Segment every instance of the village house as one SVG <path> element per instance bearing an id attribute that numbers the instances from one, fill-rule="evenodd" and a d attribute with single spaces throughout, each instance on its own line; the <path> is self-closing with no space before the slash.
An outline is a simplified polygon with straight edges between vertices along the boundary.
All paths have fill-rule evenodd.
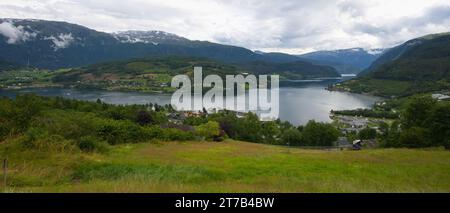
<path id="1" fill-rule="evenodd" d="M 450 95 L 446 94 L 439 93 L 435 94 L 432 94 L 432 98 L 437 100 L 440 101 L 450 100 Z"/>

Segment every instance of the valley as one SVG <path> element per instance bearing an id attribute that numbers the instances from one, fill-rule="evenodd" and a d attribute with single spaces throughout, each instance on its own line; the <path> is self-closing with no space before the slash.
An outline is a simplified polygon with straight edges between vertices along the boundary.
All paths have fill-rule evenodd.
<path id="1" fill-rule="evenodd" d="M 330 87 L 331 90 L 345 91 L 359 93 L 363 93 L 386 97 L 405 97 L 420 93 L 427 93 L 435 91 L 445 91 L 450 89 L 450 35 L 447 33 L 430 35 L 408 41 L 403 44 L 393 48 L 388 51 L 377 60 L 366 70 L 360 74 L 358 78 Z"/>
<path id="2" fill-rule="evenodd" d="M 395 47 L 378 49 L 356 48 L 316 51 L 303 54 L 258 51 L 231 45 L 188 39 L 174 34 L 156 30 L 146 31 L 132 30 L 109 33 L 66 22 L 29 19 L 1 19 L 0 43 L 0 157 L 10 162 L 9 174 L 2 190 L 6 192 L 449 192 L 450 146 L 450 35 L 446 33 L 429 35 L 410 40 Z M 169 85 L 175 75 L 186 75 L 192 79 L 195 66 L 202 66 L 204 75 L 280 75 L 279 119 L 263 120 L 258 116 L 259 111 L 243 111 L 208 109 L 197 111 L 178 111 L 170 103 L 171 94 L 176 90 Z M 5 33 L 5 29 L 15 33 Z"/>

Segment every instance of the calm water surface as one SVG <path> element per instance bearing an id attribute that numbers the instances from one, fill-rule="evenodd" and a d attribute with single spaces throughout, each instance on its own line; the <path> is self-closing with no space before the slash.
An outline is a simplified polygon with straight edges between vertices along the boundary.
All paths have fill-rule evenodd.
<path id="1" fill-rule="evenodd" d="M 337 110 L 363 108 L 370 108 L 377 101 L 382 100 L 377 97 L 339 92 L 333 92 L 325 90 L 326 86 L 330 83 L 334 83 L 329 81 L 317 81 L 312 81 L 290 82 L 286 85 L 280 84 L 284 87 L 280 87 L 280 120 L 288 121 L 296 125 L 303 124 L 313 119 L 317 121 L 330 122 L 329 113 L 332 109 Z M 0 90 L 0 96 L 14 97 L 18 93 L 35 93 L 44 96 L 59 96 L 67 98 L 94 101 L 99 99 L 106 103 L 119 104 L 136 104 L 157 103 L 161 105 L 170 104 L 170 100 L 171 96 L 166 94 L 153 94 L 134 92 L 122 92 L 91 90 L 83 90 L 59 88 L 33 88 L 35 89 L 11 90 Z"/>

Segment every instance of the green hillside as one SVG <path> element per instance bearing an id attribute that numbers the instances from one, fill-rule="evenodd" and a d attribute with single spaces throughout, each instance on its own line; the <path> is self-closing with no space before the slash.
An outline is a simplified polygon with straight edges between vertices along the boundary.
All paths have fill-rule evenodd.
<path id="1" fill-rule="evenodd" d="M 300 61 L 280 63 L 276 63 L 260 61 L 256 61 L 252 62 L 239 64 L 239 66 L 246 70 L 248 70 L 252 73 L 257 74 L 280 74 L 282 78 L 291 79 L 306 79 L 328 77 L 340 77 L 340 75 L 335 69 L 330 66 L 318 65 L 313 64 L 309 62 L 300 60 Z"/>
<path id="2" fill-rule="evenodd" d="M 122 106 L 107 104 L 100 101 L 90 102 L 59 98 L 41 97 L 33 95 L 20 95 L 14 99 L 0 98 L 0 159 L 9 159 L 6 186 L 0 186 L 2 192 L 450 192 L 450 153 L 440 147 L 448 145 L 450 115 L 448 105 L 418 99 L 411 102 L 403 114 L 402 129 L 397 121 L 375 133 L 380 141 L 381 147 L 375 149 L 365 148 L 361 151 L 330 149 L 341 133 L 333 125 L 311 121 L 307 125 L 296 127 L 278 120 L 262 122 L 252 113 L 239 118 L 235 113 L 227 112 L 186 118 L 181 126 L 170 122 L 168 115 L 175 113 L 170 106 L 148 105 L 126 105 Z"/>
<path id="3" fill-rule="evenodd" d="M 359 151 L 332 149 L 317 149 L 318 145 L 329 147 L 340 132 L 327 125 L 312 122 L 304 127 L 296 128 L 284 122 L 261 122 L 254 116 L 249 114 L 240 119 L 234 114 L 217 114 L 206 117 L 208 123 L 201 118 L 192 118 L 184 123 L 199 123 L 191 128 L 170 127 L 166 114 L 170 108 L 159 106 L 153 111 L 149 105 L 135 105 L 121 106 L 59 98 L 48 98 L 25 94 L 14 99 L 0 98 L 0 159 L 9 159 L 6 186 L 0 186 L 1 192 L 236 192 L 450 192 L 450 152 L 438 147 L 417 149 L 393 148 L 366 149 Z M 448 124 L 432 122 L 437 138 L 448 138 Z M 387 136 L 397 142 L 396 130 L 389 130 Z M 296 145 L 305 145 L 317 147 L 313 149 L 303 148 Z M 430 116 L 441 122 L 441 117 Z M 290 146 L 279 146 L 288 142 Z"/>
<path id="4" fill-rule="evenodd" d="M 10 156 L 10 168 L 16 172 L 10 174 L 8 188 L 4 191 L 21 192 L 178 192 L 225 192 L 229 193 L 244 192 L 361 192 L 449 192 L 450 188 L 450 152 L 442 150 L 382 149 L 357 152 L 351 151 L 330 151 L 312 150 L 265 145 L 234 141 L 220 143 L 191 141 L 192 142 L 157 142 L 138 144 L 117 145 L 104 154 L 81 153 L 76 151 L 51 152 L 39 151 L 17 151 Z M 0 151 L 7 149 L 6 144 L 0 146 Z M 14 147 L 9 145 L 10 150 Z"/>
<path id="5" fill-rule="evenodd" d="M 343 90 L 360 93 L 370 93 L 376 95 L 391 97 L 392 96 L 406 96 L 418 93 L 450 89 L 450 34 L 438 34 L 436 35 L 431 35 L 409 41 L 404 44 L 389 51 L 373 64 L 374 69 L 369 71 L 363 76 L 336 86 L 335 89 Z M 380 65 L 380 60 L 386 62 Z"/>
<path id="6" fill-rule="evenodd" d="M 203 67 L 203 76 L 214 74 L 221 76 L 230 75 L 235 75 L 244 73 L 257 74 L 279 74 L 282 79 L 302 79 L 328 77 L 339 77 L 338 73 L 330 67 L 314 65 L 308 62 L 291 62 L 283 63 L 261 62 L 254 62 L 243 64 L 226 64 L 216 61 L 203 58 L 170 56 L 172 57 L 152 57 L 102 63 L 79 68 L 72 69 L 71 71 L 56 75 L 52 80 L 56 83 L 71 86 L 75 86 L 83 88 L 95 88 L 113 90 L 124 90 L 143 91 L 147 92 L 158 91 L 170 92 L 173 88 L 168 87 L 173 76 L 180 74 L 186 74 L 192 77 L 194 65 Z"/>
<path id="7" fill-rule="evenodd" d="M 200 58 L 176 57 L 155 57 L 151 58 L 134 59 L 123 61 L 117 61 L 97 64 L 85 67 L 72 69 L 71 71 L 58 75 L 53 78 L 54 82 L 66 85 L 75 85 L 82 88 L 94 88 L 114 90 L 129 90 L 149 92 L 154 91 L 162 91 L 169 92 L 173 89 L 170 86 L 171 78 L 176 75 L 183 74 L 193 75 L 193 66 L 202 66 L 204 75 L 215 73 L 219 75 L 234 74 L 240 73 L 239 69 L 233 66 L 224 64 L 210 60 Z"/>

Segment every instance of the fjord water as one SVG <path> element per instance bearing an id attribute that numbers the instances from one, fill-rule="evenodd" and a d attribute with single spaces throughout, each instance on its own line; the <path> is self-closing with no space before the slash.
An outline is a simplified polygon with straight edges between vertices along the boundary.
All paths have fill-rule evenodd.
<path id="1" fill-rule="evenodd" d="M 331 110 L 337 110 L 363 108 L 370 108 L 377 101 L 381 100 L 380 98 L 371 96 L 332 91 L 327 91 L 325 88 L 331 83 L 338 81 L 337 79 L 334 80 L 322 80 L 287 82 L 281 83 L 280 94 L 280 119 L 284 121 L 288 121 L 295 125 L 306 124 L 309 120 L 313 120 L 325 122 L 330 122 L 329 114 Z M 31 88 L 33 89 L 11 90 L 0 90 L 0 96 L 14 97 L 18 93 L 34 93 L 44 96 L 59 96 L 68 98 L 92 101 L 99 99 L 106 103 L 117 104 L 136 104 L 157 103 L 161 105 L 170 104 L 171 95 L 165 94 L 154 94 L 135 92 L 124 92 L 93 90 L 82 90 L 62 88 Z"/>

